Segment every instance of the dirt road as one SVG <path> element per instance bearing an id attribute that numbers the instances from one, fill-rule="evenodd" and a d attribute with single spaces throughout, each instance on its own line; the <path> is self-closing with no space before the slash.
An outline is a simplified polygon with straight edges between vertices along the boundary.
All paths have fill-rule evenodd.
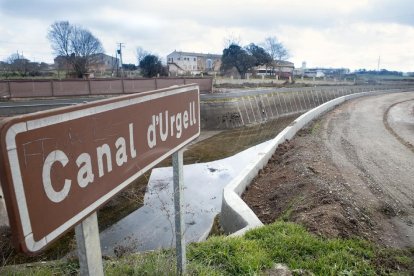
<path id="1" fill-rule="evenodd" d="M 325 115 L 306 130 L 302 131 L 298 136 L 278 149 L 269 164 L 255 180 L 243 197 L 263 222 L 269 222 L 281 218 L 303 223 L 313 232 L 327 236 L 361 236 L 383 244 L 397 247 L 414 246 L 414 153 L 412 141 L 414 134 L 414 92 L 360 98 L 346 103 Z"/>

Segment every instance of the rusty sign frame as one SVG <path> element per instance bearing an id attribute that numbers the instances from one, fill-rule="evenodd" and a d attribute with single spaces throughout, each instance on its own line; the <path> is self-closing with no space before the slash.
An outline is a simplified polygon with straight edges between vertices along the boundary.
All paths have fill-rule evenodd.
<path id="1" fill-rule="evenodd" d="M 86 104 L 73 106 L 6 119 L 1 123 L 1 153 L 0 158 L 1 164 L 1 179 L 11 226 L 14 233 L 15 242 L 20 250 L 30 254 L 36 253 L 44 248 L 50 243 L 66 232 L 96 210 L 111 198 L 148 170 L 199 136 L 200 130 L 199 89 L 197 85 L 186 85 L 183 86 L 142 93 L 138 95 L 130 95 L 107 99 Z M 104 195 L 51 232 L 42 238 L 36 241 L 33 236 L 32 223 L 30 220 L 29 211 L 22 176 L 17 148 L 16 137 L 18 134 L 85 117 L 113 110 L 120 109 L 140 103 L 154 101 L 165 97 L 183 93 L 196 93 L 197 93 L 198 106 L 197 107 L 198 131 L 193 135 L 173 148 L 164 153 L 163 155 L 139 170 L 116 186 L 109 192 Z"/>

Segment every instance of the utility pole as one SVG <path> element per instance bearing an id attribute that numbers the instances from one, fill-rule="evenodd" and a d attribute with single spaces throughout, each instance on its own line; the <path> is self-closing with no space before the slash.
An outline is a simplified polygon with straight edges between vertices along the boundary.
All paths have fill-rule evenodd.
<path id="1" fill-rule="evenodd" d="M 118 53 L 120 57 L 120 62 L 121 72 L 121 76 L 123 79 L 123 69 L 122 64 L 123 66 L 122 55 L 122 47 L 124 47 L 123 44 L 125 44 L 121 42 L 117 44 L 119 44 L 119 46 Z"/>
<path id="2" fill-rule="evenodd" d="M 122 48 L 124 43 L 119 43 L 119 47 L 118 51 L 120 56 L 121 70 L 121 76 L 122 90 L 123 94 L 125 92 L 124 81 L 124 73 L 123 69 L 122 52 Z"/>
<path id="3" fill-rule="evenodd" d="M 118 50 L 116 50 L 115 55 L 115 60 L 113 62 L 113 67 L 116 71 L 116 77 L 119 77 L 119 67 L 118 54 Z"/>
<path id="4" fill-rule="evenodd" d="M 378 58 L 378 65 L 377 70 L 379 73 L 380 67 L 380 55 Z"/>

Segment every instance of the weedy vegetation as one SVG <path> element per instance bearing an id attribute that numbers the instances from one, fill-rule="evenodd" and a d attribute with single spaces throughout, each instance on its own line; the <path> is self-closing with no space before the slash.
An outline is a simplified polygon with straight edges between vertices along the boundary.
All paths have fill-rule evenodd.
<path id="1" fill-rule="evenodd" d="M 310 233 L 303 227 L 297 224 L 289 222 L 277 221 L 275 223 L 251 230 L 241 237 L 212 236 L 205 242 L 189 244 L 187 248 L 188 266 L 186 275 L 260 275 L 277 263 L 283 263 L 293 270 L 298 269 L 320 275 L 412 275 L 414 267 L 414 250 L 404 250 L 379 247 L 368 241 L 357 239 L 328 239 L 316 236 Z M 104 265 L 105 275 L 176 275 L 175 259 L 174 250 L 161 250 L 146 253 L 126 255 L 120 258 L 105 260 Z M 1 275 L 69 275 L 78 273 L 78 265 L 74 259 L 66 262 L 62 261 L 9 267 L 3 267 L 0 271 Z"/>

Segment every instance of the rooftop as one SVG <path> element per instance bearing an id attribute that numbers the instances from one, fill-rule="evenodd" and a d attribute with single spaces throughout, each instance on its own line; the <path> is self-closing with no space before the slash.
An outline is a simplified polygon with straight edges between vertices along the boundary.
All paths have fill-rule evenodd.
<path id="1" fill-rule="evenodd" d="M 174 50 L 173 52 L 168 55 L 169 56 L 173 54 L 176 54 L 184 56 L 189 56 L 206 57 L 212 57 L 221 58 L 221 54 L 209 54 L 211 53 L 206 54 L 202 53 L 188 52 L 178 51 Z"/>

